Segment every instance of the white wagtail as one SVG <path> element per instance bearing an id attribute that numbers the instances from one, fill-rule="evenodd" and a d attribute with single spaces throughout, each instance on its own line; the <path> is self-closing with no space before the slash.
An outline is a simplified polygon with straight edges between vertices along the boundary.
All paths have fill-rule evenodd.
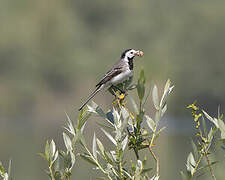
<path id="1" fill-rule="evenodd" d="M 143 52 L 139 50 L 129 49 L 128 49 L 123 52 L 119 61 L 115 63 L 113 67 L 108 71 L 96 86 L 96 89 L 90 94 L 85 102 L 79 109 L 79 111 L 96 95 L 99 91 L 106 87 L 116 86 L 117 84 L 121 83 L 133 75 L 132 70 L 133 72 L 133 60 L 136 55 L 139 56 L 143 56 Z"/>

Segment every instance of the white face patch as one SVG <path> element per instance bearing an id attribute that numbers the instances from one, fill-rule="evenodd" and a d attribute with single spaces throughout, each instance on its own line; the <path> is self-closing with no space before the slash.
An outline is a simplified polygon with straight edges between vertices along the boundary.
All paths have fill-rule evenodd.
<path id="1" fill-rule="evenodd" d="M 132 58 L 136 55 L 136 51 L 132 49 L 133 50 L 131 50 L 126 53 L 126 57 L 128 58 Z"/>

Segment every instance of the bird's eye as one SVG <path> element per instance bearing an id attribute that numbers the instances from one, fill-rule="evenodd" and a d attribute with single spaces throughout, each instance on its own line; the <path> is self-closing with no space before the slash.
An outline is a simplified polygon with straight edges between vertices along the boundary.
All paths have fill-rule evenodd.
<path id="1" fill-rule="evenodd" d="M 133 54 L 133 52 L 130 53 Z"/>

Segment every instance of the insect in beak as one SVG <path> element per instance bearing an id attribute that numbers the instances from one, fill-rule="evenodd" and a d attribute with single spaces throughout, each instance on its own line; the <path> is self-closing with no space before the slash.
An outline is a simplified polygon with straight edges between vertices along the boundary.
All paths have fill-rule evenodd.
<path id="1" fill-rule="evenodd" d="M 136 52 L 136 55 L 142 57 L 144 55 L 143 51 L 139 50 Z"/>

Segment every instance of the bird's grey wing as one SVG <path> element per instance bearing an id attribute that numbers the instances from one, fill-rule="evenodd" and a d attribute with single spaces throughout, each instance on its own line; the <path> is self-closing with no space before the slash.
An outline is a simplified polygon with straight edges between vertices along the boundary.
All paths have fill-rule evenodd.
<path id="1" fill-rule="evenodd" d="M 118 61 L 112 68 L 112 69 L 108 71 L 96 86 L 96 87 L 106 83 L 107 82 L 117 75 L 121 73 L 123 68 L 121 61 Z"/>

